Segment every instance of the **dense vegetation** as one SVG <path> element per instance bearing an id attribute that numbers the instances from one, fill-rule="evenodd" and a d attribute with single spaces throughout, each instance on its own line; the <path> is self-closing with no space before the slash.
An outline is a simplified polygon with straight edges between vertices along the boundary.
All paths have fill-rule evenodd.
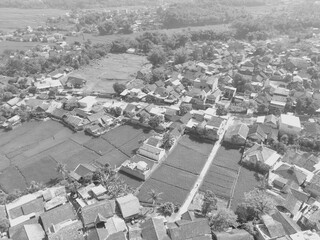
<path id="1" fill-rule="evenodd" d="M 130 6 L 145 5 L 146 0 L 116 0 L 118 1 L 110 0 L 54 0 L 56 1 L 48 0 L 41 0 L 43 1 L 37 0 L 0 0 L 0 7 L 4 7 L 27 8 L 59 8 L 63 9 L 78 8 L 89 8 L 101 6 L 108 7 Z M 148 4 L 151 5 L 157 4 L 157 0 L 148 0 Z"/>

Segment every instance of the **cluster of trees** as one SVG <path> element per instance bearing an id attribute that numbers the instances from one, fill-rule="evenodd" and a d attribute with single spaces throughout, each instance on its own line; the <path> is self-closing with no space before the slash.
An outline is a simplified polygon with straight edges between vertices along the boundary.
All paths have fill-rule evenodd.
<path id="1" fill-rule="evenodd" d="M 212 1 L 204 2 L 200 1 L 196 2 L 187 2 L 183 1 L 178 3 L 173 4 L 168 8 L 164 10 L 159 10 L 158 13 L 164 28 L 174 28 L 194 26 L 214 25 L 217 24 L 228 23 L 234 19 L 244 14 L 245 11 L 229 7 L 225 7 L 218 4 L 214 4 Z"/>
<path id="2" fill-rule="evenodd" d="M 73 51 L 57 53 L 47 58 L 40 56 L 36 56 L 28 59 L 24 58 L 24 53 L 15 54 L 14 57 L 5 56 L 5 61 L 4 65 L 0 67 L 0 74 L 8 76 L 27 76 L 34 75 L 38 73 L 47 73 L 55 70 L 60 67 L 71 67 L 77 69 L 81 66 L 89 64 L 90 60 L 99 59 L 105 56 L 109 52 L 109 48 L 107 44 L 93 44 L 88 40 L 84 45 L 84 46 L 81 52 L 77 52 Z M 76 42 L 71 46 L 71 50 L 75 46 L 80 46 L 80 43 Z"/>
<path id="3" fill-rule="evenodd" d="M 243 161 L 242 164 L 244 166 L 250 170 L 252 170 L 256 172 L 260 173 L 264 175 L 268 173 L 270 168 L 268 165 L 260 161 L 256 161 L 255 163 L 250 161 Z"/>
<path id="4" fill-rule="evenodd" d="M 41 0 L 43 1 L 35 0 L 2 0 L 0 3 L 0 7 L 15 8 L 56 8 L 61 9 L 84 8 L 93 8 L 94 6 L 99 7 L 112 7 L 129 6 L 133 6 L 144 5 L 146 1 L 140 0 L 116 0 L 118 1 L 110 0 L 54 0 L 56 1 L 48 0 Z M 148 0 L 148 5 L 156 5 L 158 2 L 155 0 Z"/>
<path id="5" fill-rule="evenodd" d="M 245 15 L 241 18 L 236 18 L 238 19 L 232 22 L 232 27 L 236 29 L 236 38 L 245 38 L 261 40 L 265 40 L 267 37 L 276 33 L 287 34 L 293 34 L 297 35 L 297 33 L 308 33 L 309 28 L 320 28 L 320 17 L 318 13 L 320 9 L 319 5 L 315 3 L 310 2 L 307 4 L 302 3 L 295 6 L 285 13 L 282 11 L 274 11 L 271 13 L 257 17 L 254 17 L 250 15 Z M 308 34 L 303 37 L 308 37 L 312 35 Z"/>

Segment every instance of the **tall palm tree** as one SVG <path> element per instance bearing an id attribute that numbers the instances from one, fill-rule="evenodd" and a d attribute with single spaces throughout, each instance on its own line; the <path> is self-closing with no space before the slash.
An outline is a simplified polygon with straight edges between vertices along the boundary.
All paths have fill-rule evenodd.
<path id="1" fill-rule="evenodd" d="M 150 197 L 148 200 L 149 201 L 153 202 L 152 203 L 152 205 L 156 205 L 158 202 L 158 200 L 159 202 L 162 198 L 159 196 L 163 194 L 162 192 L 158 193 L 154 190 L 152 188 L 151 191 L 148 193 Z"/>
<path id="2" fill-rule="evenodd" d="M 63 178 L 64 181 L 66 178 L 67 173 L 68 173 L 66 168 L 66 164 L 64 164 L 60 162 L 57 164 L 57 165 L 56 169 L 57 173 L 61 174 Z"/>

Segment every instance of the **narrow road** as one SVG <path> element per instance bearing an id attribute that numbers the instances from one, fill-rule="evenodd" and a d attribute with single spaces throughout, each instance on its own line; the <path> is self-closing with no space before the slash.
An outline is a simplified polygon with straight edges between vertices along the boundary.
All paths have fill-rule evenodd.
<path id="1" fill-rule="evenodd" d="M 233 122 L 233 118 L 229 117 L 226 121 L 225 127 L 219 136 L 219 140 L 217 141 L 216 142 L 208 158 L 206 163 L 203 168 L 194 186 L 190 192 L 187 198 L 183 204 L 180 208 L 178 213 L 173 217 L 173 221 L 176 221 L 180 219 L 182 214 L 188 211 L 188 208 L 199 189 L 208 171 L 221 144 L 224 134 L 226 130 Z"/>

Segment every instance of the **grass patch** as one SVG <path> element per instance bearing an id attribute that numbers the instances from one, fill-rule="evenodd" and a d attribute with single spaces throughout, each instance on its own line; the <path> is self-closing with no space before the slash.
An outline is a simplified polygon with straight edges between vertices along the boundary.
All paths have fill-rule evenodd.
<path id="1" fill-rule="evenodd" d="M 200 153 L 182 145 L 178 144 L 174 150 L 168 157 L 164 164 L 192 173 L 196 174 L 200 174 L 201 171 L 208 157 Z"/>
<path id="2" fill-rule="evenodd" d="M 42 158 L 38 161 L 34 163 L 30 164 L 23 168 L 21 168 L 21 172 L 25 178 L 29 185 L 31 181 L 33 181 L 40 182 L 44 184 L 49 184 L 49 185 L 56 182 L 60 179 L 60 177 L 56 171 L 56 167 L 57 165 L 56 161 L 52 158 L 48 156 L 43 158 Z"/>
<path id="3" fill-rule="evenodd" d="M 21 174 L 18 170 L 18 169 L 12 166 L 3 171 L 0 175 L 0 183 L 2 190 L 3 190 L 7 193 L 11 193 L 12 192 L 16 189 L 24 190 L 27 186 L 25 180 Z"/>
<path id="4" fill-rule="evenodd" d="M 113 149 L 115 148 L 109 143 L 105 140 L 101 138 L 93 138 L 84 144 L 83 146 L 97 153 L 102 156 L 104 155 Z"/>
<path id="5" fill-rule="evenodd" d="M 170 185 L 181 188 L 185 190 L 190 191 L 192 188 L 197 178 L 197 176 L 193 174 L 165 165 L 161 165 L 152 175 L 152 179 L 163 182 Z"/>
<path id="6" fill-rule="evenodd" d="M 120 167 L 122 163 L 128 159 L 128 156 L 116 149 L 113 149 L 113 150 L 107 153 L 107 154 L 100 157 L 95 160 L 95 161 L 100 163 L 100 164 L 104 165 L 108 163 L 109 164 L 113 167 Z"/>
<path id="7" fill-rule="evenodd" d="M 178 204 L 182 205 L 189 193 L 189 192 L 185 190 L 156 180 L 151 178 L 146 181 L 142 186 L 139 191 L 138 197 L 141 202 L 150 203 L 149 199 L 150 197 L 149 193 L 153 190 L 158 193 L 163 193 L 159 196 L 161 197 L 160 203 L 168 202 L 173 202 L 174 204 Z"/>

